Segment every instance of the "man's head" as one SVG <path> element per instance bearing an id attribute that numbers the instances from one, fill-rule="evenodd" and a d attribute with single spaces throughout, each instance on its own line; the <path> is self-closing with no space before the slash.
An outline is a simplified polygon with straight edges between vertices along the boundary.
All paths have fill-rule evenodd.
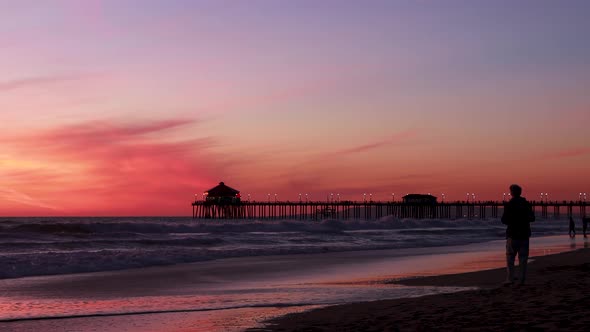
<path id="1" fill-rule="evenodd" d="M 520 197 L 522 193 L 522 189 L 519 185 L 515 184 L 512 184 L 510 187 L 510 192 L 513 197 Z"/>

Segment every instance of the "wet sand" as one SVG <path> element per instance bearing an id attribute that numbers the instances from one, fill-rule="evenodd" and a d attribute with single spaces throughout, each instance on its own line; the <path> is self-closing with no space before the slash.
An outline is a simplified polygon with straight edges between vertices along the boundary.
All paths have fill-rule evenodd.
<path id="1" fill-rule="evenodd" d="M 586 331 L 590 326 L 590 249 L 585 248 L 569 252 L 535 258 L 529 265 L 529 275 L 525 286 L 501 286 L 505 276 L 505 269 L 496 269 L 465 273 L 409 279 L 397 282 L 405 285 L 418 286 L 477 286 L 481 289 L 448 294 L 433 295 L 416 298 L 376 301 L 333 306 L 285 316 L 272 320 L 265 331 Z"/>

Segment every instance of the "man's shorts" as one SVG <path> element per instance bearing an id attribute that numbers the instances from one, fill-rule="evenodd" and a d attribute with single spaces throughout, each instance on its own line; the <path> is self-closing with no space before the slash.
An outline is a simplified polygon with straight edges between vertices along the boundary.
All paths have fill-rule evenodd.
<path id="1" fill-rule="evenodd" d="M 506 254 L 511 256 L 515 256 L 518 254 L 520 258 L 521 257 L 528 257 L 529 253 L 529 239 L 514 239 L 508 238 L 506 241 Z"/>

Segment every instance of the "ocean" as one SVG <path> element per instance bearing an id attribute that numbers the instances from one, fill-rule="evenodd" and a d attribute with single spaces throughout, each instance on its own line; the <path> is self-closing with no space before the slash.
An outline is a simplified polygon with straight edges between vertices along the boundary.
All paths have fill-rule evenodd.
<path id="1" fill-rule="evenodd" d="M 0 218 L 0 279 L 33 276 L 93 272 L 206 261 L 221 258 L 334 252 L 385 249 L 418 248 L 461 245 L 503 239 L 505 226 L 497 219 L 420 220 L 412 219 L 396 219 L 389 217 L 371 221 L 355 220 L 344 221 L 329 219 L 317 221 L 276 220 L 272 221 L 232 220 L 200 220 L 178 217 L 118 217 L 100 218 L 83 217 L 79 218 Z M 548 236 L 567 232 L 567 220 L 539 220 L 533 224 L 533 236 Z"/>

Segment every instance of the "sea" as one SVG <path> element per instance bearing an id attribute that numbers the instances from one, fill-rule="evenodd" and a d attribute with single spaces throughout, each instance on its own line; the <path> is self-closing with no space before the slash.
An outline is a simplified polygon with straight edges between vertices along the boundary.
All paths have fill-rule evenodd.
<path id="1" fill-rule="evenodd" d="M 504 238 L 505 226 L 497 219 L 465 219 L 449 220 L 427 219 L 400 219 L 385 217 L 378 220 L 340 220 L 328 219 L 316 221 L 286 220 L 205 220 L 180 217 L 116 217 L 36 218 L 0 218 L 0 279 L 33 276 L 94 272 L 198 262 L 226 258 L 371 250 L 452 246 L 496 240 Z M 537 221 L 533 225 L 533 236 L 547 236 L 567 233 L 567 220 L 550 219 Z"/>

